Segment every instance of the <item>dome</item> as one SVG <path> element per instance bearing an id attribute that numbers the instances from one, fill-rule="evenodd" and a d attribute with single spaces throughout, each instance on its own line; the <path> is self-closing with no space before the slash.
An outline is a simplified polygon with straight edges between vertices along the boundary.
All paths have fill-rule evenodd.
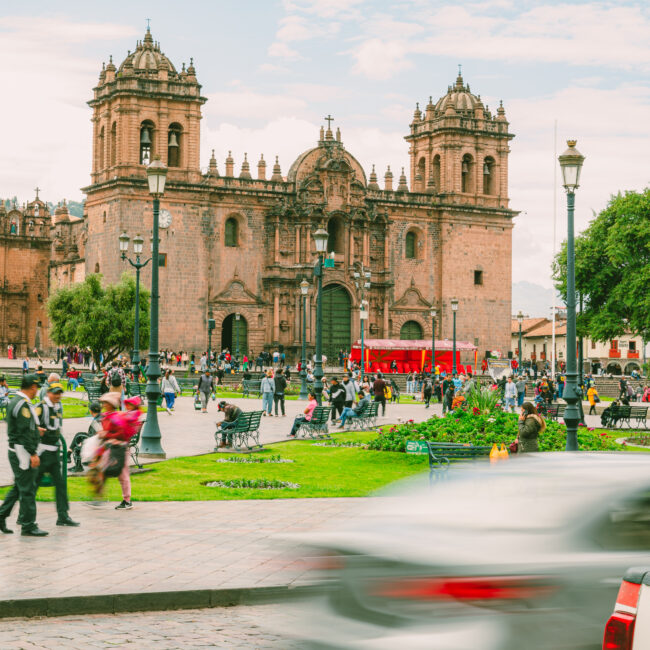
<path id="1" fill-rule="evenodd" d="M 449 106 L 453 107 L 457 112 L 464 113 L 473 113 L 474 109 L 480 105 L 482 108 L 482 103 L 480 99 L 469 91 L 469 87 L 464 84 L 462 76 L 459 75 L 454 86 L 450 86 L 446 95 L 439 99 L 435 106 L 436 113 L 444 114 L 446 110 Z"/>
<path id="2" fill-rule="evenodd" d="M 161 69 L 165 69 L 169 71 L 170 75 L 177 75 L 176 69 L 169 59 L 161 52 L 159 44 L 154 43 L 152 36 L 148 28 L 144 40 L 138 42 L 136 50 L 128 55 L 119 67 L 119 72 L 124 73 L 125 66 L 131 68 L 135 74 L 141 74 L 154 73 Z"/>

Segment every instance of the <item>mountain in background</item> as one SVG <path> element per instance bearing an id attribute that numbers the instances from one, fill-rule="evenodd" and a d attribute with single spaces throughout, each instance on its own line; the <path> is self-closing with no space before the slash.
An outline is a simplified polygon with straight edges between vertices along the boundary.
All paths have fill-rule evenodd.
<path id="1" fill-rule="evenodd" d="M 84 202 L 80 202 L 68 200 L 67 203 L 70 214 L 75 217 L 83 218 Z M 12 208 L 15 203 L 20 210 L 22 205 L 18 200 L 16 196 L 15 196 L 10 199 L 5 199 L 4 202 L 5 208 L 8 210 Z M 51 214 L 53 214 L 58 204 L 55 204 L 51 202 L 46 203 Z"/>
<path id="2" fill-rule="evenodd" d="M 512 314 L 514 315 L 521 311 L 526 317 L 543 317 L 550 318 L 551 314 L 551 309 L 555 296 L 555 305 L 559 307 L 564 305 L 563 301 L 554 289 L 545 287 L 536 283 L 525 281 L 521 281 L 512 283 Z"/>

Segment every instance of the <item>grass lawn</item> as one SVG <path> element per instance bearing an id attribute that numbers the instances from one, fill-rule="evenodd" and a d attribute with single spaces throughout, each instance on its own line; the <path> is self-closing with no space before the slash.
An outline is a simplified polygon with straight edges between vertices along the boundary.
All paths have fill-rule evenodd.
<path id="1" fill-rule="evenodd" d="M 151 465 L 151 471 L 131 476 L 135 501 L 229 500 L 322 497 L 352 497 L 365 496 L 392 482 L 425 470 L 428 465 L 425 457 L 400 453 L 378 452 L 355 448 L 317 446 L 314 441 L 291 441 L 270 446 L 267 451 L 253 455 L 258 457 L 279 455 L 283 459 L 295 461 L 291 463 L 219 463 L 216 459 L 250 456 L 243 454 L 212 454 L 195 457 L 178 458 Z M 299 484 L 300 488 L 265 489 L 219 488 L 202 486 L 203 481 L 220 481 L 232 479 L 255 479 L 278 480 Z M 75 501 L 91 499 L 87 480 L 81 476 L 68 479 L 69 498 Z M 354 441 L 366 441 L 377 435 L 370 432 L 341 434 L 334 437 L 337 442 Z M 121 498 L 120 486 L 117 480 L 108 480 L 105 495 L 113 501 Z M 52 489 L 39 489 L 38 500 L 51 501 L 54 495 Z"/>

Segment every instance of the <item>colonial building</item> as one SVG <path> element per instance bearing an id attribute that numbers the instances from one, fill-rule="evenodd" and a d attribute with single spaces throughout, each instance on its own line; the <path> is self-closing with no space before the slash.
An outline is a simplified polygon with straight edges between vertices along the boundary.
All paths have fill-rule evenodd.
<path id="1" fill-rule="evenodd" d="M 157 156 L 169 167 L 166 191 L 161 201 L 160 270 L 160 343 L 162 348 L 205 350 L 208 317 L 216 320 L 214 345 L 255 353 L 278 346 L 297 351 L 301 338 L 301 303 L 299 284 L 304 277 L 312 284 L 306 307 L 307 337 L 311 348 L 315 342 L 314 249 L 312 234 L 318 227 L 328 230 L 332 266 L 324 271 L 324 352 L 330 356 L 359 337 L 360 295 L 353 278 L 354 271 L 370 270 L 368 335 L 377 338 L 431 338 L 431 305 L 439 310 L 437 338 L 452 338 L 451 297 L 458 297 L 457 336 L 482 348 L 509 350 L 512 212 L 508 197 L 509 126 L 502 106 L 493 115 L 460 76 L 441 99 L 415 111 L 406 140 L 410 148 L 410 187 L 403 169 L 395 186 L 389 167 L 381 189 L 374 168 L 368 176 L 329 121 L 320 131 L 313 148 L 298 156 L 285 177 L 277 160 L 252 162 L 244 152 L 237 172 L 232 154 L 219 171 L 213 152 L 206 174 L 200 169 L 200 127 L 203 98 L 193 62 L 178 71 L 148 32 L 117 68 L 111 60 L 102 70 L 92 98 L 93 148 L 91 183 L 86 189 L 87 232 L 86 269 L 114 282 L 128 268 L 117 253 L 120 232 L 151 237 L 152 203 L 148 193 L 145 166 Z"/>

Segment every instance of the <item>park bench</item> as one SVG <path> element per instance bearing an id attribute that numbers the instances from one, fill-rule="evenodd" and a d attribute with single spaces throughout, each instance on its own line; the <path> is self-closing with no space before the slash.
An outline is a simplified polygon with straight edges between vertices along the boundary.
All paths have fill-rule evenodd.
<path id="1" fill-rule="evenodd" d="M 87 382 L 94 382 L 96 378 L 94 374 L 92 373 L 88 373 L 84 372 L 79 376 L 78 380 L 80 385 L 85 386 Z"/>
<path id="2" fill-rule="evenodd" d="M 137 396 L 143 398 L 144 398 L 146 385 L 139 382 L 131 381 L 127 381 L 126 390 L 128 396 L 131 397 Z"/>
<path id="3" fill-rule="evenodd" d="M 362 430 L 376 426 L 376 423 L 380 402 L 376 402 L 372 401 L 360 416 L 349 417 L 346 421 L 347 426 L 349 423 L 350 429 Z"/>
<path id="4" fill-rule="evenodd" d="M 145 422 L 141 421 L 137 431 L 131 438 L 128 442 L 127 447 L 127 451 L 130 455 L 133 461 L 134 465 L 141 469 L 144 467 L 139 462 L 139 444 L 141 436 L 141 433 L 144 423 Z"/>
<path id="5" fill-rule="evenodd" d="M 556 421 L 564 416 L 564 413 L 566 409 L 566 404 L 551 404 L 546 407 L 546 416 L 551 419 Z"/>
<path id="6" fill-rule="evenodd" d="M 257 393 L 257 397 L 261 397 L 261 380 L 243 380 L 242 385 L 243 390 L 242 397 L 247 397 L 251 396 L 251 393 Z"/>
<path id="7" fill-rule="evenodd" d="M 637 428 L 647 428 L 646 422 L 648 410 L 648 407 L 642 407 L 630 406 L 630 415 L 628 421 L 628 425 L 631 427 L 630 420 L 635 420 Z"/>
<path id="8" fill-rule="evenodd" d="M 617 427 L 625 424 L 631 429 L 633 420 L 638 428 L 647 428 L 646 422 L 648 407 L 641 407 L 621 405 L 612 405 L 602 414 L 606 421 L 603 421 L 603 425 L 608 426 Z"/>
<path id="9" fill-rule="evenodd" d="M 93 401 L 98 401 L 101 395 L 101 390 L 99 385 L 90 385 L 90 384 L 85 387 L 87 395 L 87 398 L 89 403 Z"/>
<path id="10" fill-rule="evenodd" d="M 306 437 L 316 438 L 329 437 L 328 425 L 332 410 L 332 406 L 317 406 L 312 413 L 312 417 L 310 421 L 303 422 L 298 428 L 297 437 L 308 438 Z"/>
<path id="11" fill-rule="evenodd" d="M 187 378 L 177 378 L 177 383 L 178 383 L 181 395 L 182 395 L 184 391 L 189 391 L 190 393 L 194 392 L 198 383 L 198 378 L 185 377 Z"/>
<path id="12" fill-rule="evenodd" d="M 489 456 L 492 447 L 488 445 L 474 445 L 459 443 L 432 442 L 424 440 L 418 440 L 416 441 L 407 441 L 406 446 L 406 454 L 414 454 L 427 455 L 429 464 L 429 474 L 430 482 L 435 478 L 440 478 L 448 471 L 451 460 L 458 461 L 465 461 L 469 460 L 474 461 L 479 458 Z"/>
<path id="13" fill-rule="evenodd" d="M 226 430 L 226 434 L 232 434 L 233 447 L 239 451 L 244 446 L 251 450 L 254 446 L 263 447 L 259 441 L 259 429 L 263 411 L 242 412 L 238 417 L 233 428 Z M 219 437 L 222 433 L 221 427 L 218 427 L 215 433 L 215 442 L 219 445 Z M 216 452 L 219 447 L 215 447 Z"/>

